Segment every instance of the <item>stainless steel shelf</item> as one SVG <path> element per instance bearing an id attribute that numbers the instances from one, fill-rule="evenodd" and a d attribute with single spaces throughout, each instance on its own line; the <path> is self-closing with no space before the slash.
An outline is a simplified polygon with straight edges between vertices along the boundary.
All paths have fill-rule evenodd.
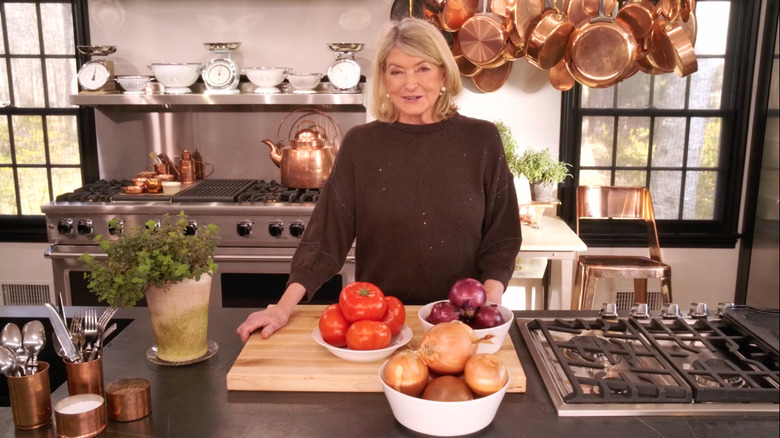
<path id="1" fill-rule="evenodd" d="M 363 105 L 363 93 L 341 93 L 319 92 L 311 94 L 297 94 L 289 93 L 267 94 L 244 93 L 228 95 L 212 94 L 151 94 L 137 95 L 115 94 L 86 94 L 70 95 L 69 100 L 72 105 L 95 106 L 123 105 L 130 106 L 153 106 L 168 105 L 172 106 L 225 105 Z"/>

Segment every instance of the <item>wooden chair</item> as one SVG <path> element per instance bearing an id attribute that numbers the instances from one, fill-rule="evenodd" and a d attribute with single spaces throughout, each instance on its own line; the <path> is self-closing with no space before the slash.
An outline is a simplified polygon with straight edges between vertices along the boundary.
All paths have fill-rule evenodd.
<path id="1" fill-rule="evenodd" d="M 641 220 L 645 222 L 648 236 L 649 257 L 635 256 L 619 256 L 607 255 L 579 256 L 576 276 L 572 298 L 572 309 L 588 310 L 592 308 L 598 278 L 634 278 L 634 302 L 647 303 L 647 278 L 656 278 L 660 280 L 664 303 L 671 303 L 671 267 L 662 262 L 650 193 L 646 188 L 634 186 L 580 186 L 577 190 L 577 208 L 576 231 L 579 236 L 581 219 Z"/>

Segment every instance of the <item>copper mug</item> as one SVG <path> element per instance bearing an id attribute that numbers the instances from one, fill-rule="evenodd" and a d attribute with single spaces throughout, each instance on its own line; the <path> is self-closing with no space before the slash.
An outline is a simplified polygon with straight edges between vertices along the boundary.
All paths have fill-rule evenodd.
<path id="1" fill-rule="evenodd" d="M 92 394 L 104 396 L 104 381 L 103 374 L 102 357 L 99 357 L 95 360 L 77 363 L 72 363 L 64 360 L 66 370 L 68 391 L 71 396 L 81 394 Z"/>
<path id="2" fill-rule="evenodd" d="M 52 409 L 49 378 L 49 364 L 43 361 L 39 361 L 37 371 L 33 374 L 17 377 L 7 375 L 7 380 L 14 424 L 18 430 L 30 430 L 42 427 L 50 423 L 52 419 Z"/>

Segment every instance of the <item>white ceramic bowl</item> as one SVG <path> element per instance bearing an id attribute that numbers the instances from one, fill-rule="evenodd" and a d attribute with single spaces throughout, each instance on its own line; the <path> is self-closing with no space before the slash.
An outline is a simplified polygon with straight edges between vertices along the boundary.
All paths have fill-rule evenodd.
<path id="1" fill-rule="evenodd" d="M 284 67 L 245 67 L 244 70 L 251 83 L 260 87 L 273 87 L 277 86 L 283 82 L 285 78 L 285 73 L 289 70 Z"/>
<path id="2" fill-rule="evenodd" d="M 166 88 L 166 93 L 172 90 L 182 90 L 187 89 L 196 82 L 202 69 L 202 65 L 198 63 L 154 63 L 149 66 L 158 82 L 162 83 Z"/>
<path id="3" fill-rule="evenodd" d="M 370 362 L 380 360 L 389 356 L 399 348 L 409 343 L 413 337 L 413 333 L 410 327 L 405 325 L 400 332 L 393 337 L 389 346 L 383 349 L 373 350 L 352 350 L 348 348 L 342 348 L 333 346 L 324 341 L 318 327 L 314 329 L 312 336 L 316 342 L 326 348 L 334 355 L 345 360 L 355 362 Z"/>
<path id="4" fill-rule="evenodd" d="M 512 311 L 504 306 L 498 305 L 499 310 L 504 320 L 503 324 L 495 327 L 484 329 L 474 329 L 477 335 L 480 339 L 492 333 L 493 337 L 490 342 L 485 342 L 478 344 L 477 353 L 496 353 L 501 347 L 512 323 L 514 320 L 514 315 Z M 427 321 L 427 317 L 430 315 L 432 307 L 440 301 L 436 301 L 423 306 L 417 313 L 424 331 L 428 331 L 434 325 Z M 486 304 L 495 304 L 489 302 Z"/>
<path id="5" fill-rule="evenodd" d="M 122 88 L 125 92 L 132 93 L 143 93 L 147 84 L 151 79 L 151 76 L 145 75 L 121 75 L 116 77 L 116 81 Z"/>
<path id="6" fill-rule="evenodd" d="M 381 377 L 387 361 L 381 365 L 378 375 L 386 397 L 396 420 L 406 427 L 416 432 L 437 436 L 455 436 L 473 433 L 483 429 L 492 422 L 509 386 L 509 379 L 502 389 L 493 394 L 468 401 L 452 402 L 433 401 L 407 395 L 395 390 L 387 385 Z"/>
<path id="7" fill-rule="evenodd" d="M 295 90 L 304 91 L 310 91 L 315 89 L 320 82 L 324 74 L 318 73 L 310 73 L 290 72 L 286 74 L 287 80 Z"/>
<path id="8" fill-rule="evenodd" d="M 163 193 L 170 194 L 174 194 L 180 191 L 182 186 L 181 182 L 177 181 L 162 181 L 162 183 Z"/>

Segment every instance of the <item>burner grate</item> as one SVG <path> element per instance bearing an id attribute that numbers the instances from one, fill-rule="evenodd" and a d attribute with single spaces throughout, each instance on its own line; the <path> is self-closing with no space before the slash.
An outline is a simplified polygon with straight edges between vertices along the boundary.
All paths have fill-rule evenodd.
<path id="1" fill-rule="evenodd" d="M 254 184 L 257 180 L 204 180 L 189 188 L 183 190 L 175 194 L 172 198 L 172 202 L 236 202 L 239 195 Z"/>

